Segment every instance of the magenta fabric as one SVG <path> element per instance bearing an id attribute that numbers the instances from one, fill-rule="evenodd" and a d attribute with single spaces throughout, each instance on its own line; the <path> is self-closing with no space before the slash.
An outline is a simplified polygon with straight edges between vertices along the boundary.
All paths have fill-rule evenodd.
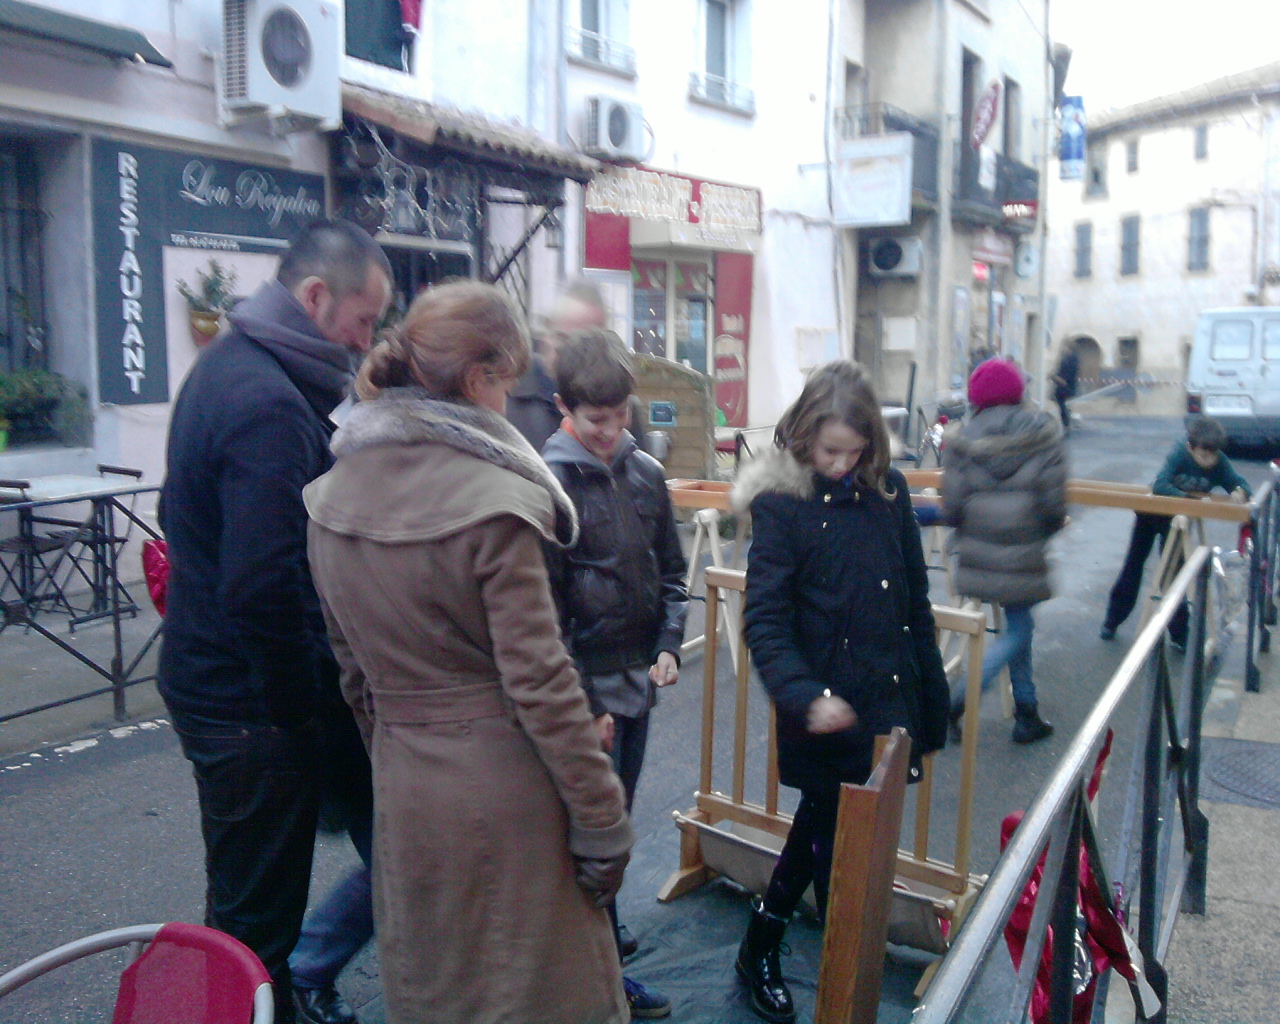
<path id="1" fill-rule="evenodd" d="M 999 405 L 1017 405 L 1022 402 L 1024 391 L 1024 379 L 1021 371 L 1012 360 L 993 358 L 982 363 L 974 371 L 969 380 L 968 395 L 970 402 L 977 410 Z"/>

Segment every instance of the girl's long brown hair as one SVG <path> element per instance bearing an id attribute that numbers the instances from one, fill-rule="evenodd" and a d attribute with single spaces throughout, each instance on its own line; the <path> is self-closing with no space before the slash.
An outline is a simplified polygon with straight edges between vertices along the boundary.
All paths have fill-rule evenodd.
<path id="1" fill-rule="evenodd" d="M 865 438 L 868 445 L 852 474 L 859 484 L 872 488 L 891 501 L 895 492 L 886 485 L 891 453 L 888 433 L 877 396 L 863 368 L 850 360 L 837 360 L 814 369 L 808 377 L 800 395 L 782 416 L 775 429 L 774 444 L 790 452 L 799 463 L 812 469 L 814 444 L 822 427 L 831 420 L 839 421 Z"/>

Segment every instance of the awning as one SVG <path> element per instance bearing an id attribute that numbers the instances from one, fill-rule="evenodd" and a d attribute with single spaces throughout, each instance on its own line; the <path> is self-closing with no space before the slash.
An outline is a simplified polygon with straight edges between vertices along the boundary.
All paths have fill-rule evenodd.
<path id="1" fill-rule="evenodd" d="M 465 113 L 421 100 L 343 82 L 343 106 L 348 113 L 365 118 L 425 145 L 435 145 L 470 152 L 479 157 L 511 166 L 528 168 L 586 183 L 602 166 L 596 160 L 553 143 L 524 126 L 497 122 L 476 114 Z"/>
<path id="2" fill-rule="evenodd" d="M 65 43 L 114 57 L 133 60 L 138 58 L 161 67 L 170 68 L 174 65 L 151 44 L 142 33 L 126 27 L 66 13 L 20 0 L 0 0 L 0 29 Z"/>

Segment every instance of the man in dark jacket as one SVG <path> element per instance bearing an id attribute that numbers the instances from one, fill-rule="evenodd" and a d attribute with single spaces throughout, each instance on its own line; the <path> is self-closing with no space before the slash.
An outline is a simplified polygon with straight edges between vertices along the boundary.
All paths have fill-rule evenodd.
<path id="1" fill-rule="evenodd" d="M 173 407 L 160 516 L 171 560 L 165 635 L 158 671 L 159 687 L 197 781 L 207 871 L 206 922 L 240 939 L 261 958 L 276 986 L 277 1020 L 294 1020 L 289 956 L 298 940 L 307 900 L 320 793 L 337 786 L 352 812 L 351 835 L 367 862 L 372 796 L 368 758 L 338 687 L 338 674 L 306 559 L 306 522 L 301 489 L 329 467 L 330 414 L 345 395 L 353 353 L 366 352 L 390 298 L 391 272 L 384 253 L 367 234 L 347 222 L 319 222 L 306 229 L 282 259 L 277 278 L 229 314 L 232 329 L 199 358 Z M 307 1024 L 355 1021 L 328 978 L 319 977 L 317 988 L 298 991 L 302 1018 Z"/>
<path id="2" fill-rule="evenodd" d="M 1054 396 L 1059 408 L 1063 435 L 1070 434 L 1070 413 L 1067 402 L 1076 396 L 1078 384 L 1079 366 L 1078 344 L 1074 339 L 1067 343 L 1055 373 L 1049 378 L 1054 385 Z"/>

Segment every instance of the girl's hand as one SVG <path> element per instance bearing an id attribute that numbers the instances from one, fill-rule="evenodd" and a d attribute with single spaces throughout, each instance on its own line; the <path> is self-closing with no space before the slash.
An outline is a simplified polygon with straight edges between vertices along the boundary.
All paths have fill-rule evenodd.
<path id="1" fill-rule="evenodd" d="M 669 652 L 665 651 L 660 653 L 649 671 L 649 676 L 652 682 L 658 687 L 663 687 L 672 685 L 678 681 L 679 673 L 679 667 L 674 656 Z"/>
<path id="2" fill-rule="evenodd" d="M 594 725 L 603 750 L 606 754 L 611 752 L 614 740 L 614 720 L 611 714 L 606 713 L 594 719 Z"/>
<path id="3" fill-rule="evenodd" d="M 809 732 L 816 734 L 824 734 L 841 731 L 855 726 L 858 720 L 853 708 L 842 698 L 830 695 L 830 691 L 825 691 L 823 696 L 816 699 L 810 704 L 807 715 L 807 727 Z"/>

